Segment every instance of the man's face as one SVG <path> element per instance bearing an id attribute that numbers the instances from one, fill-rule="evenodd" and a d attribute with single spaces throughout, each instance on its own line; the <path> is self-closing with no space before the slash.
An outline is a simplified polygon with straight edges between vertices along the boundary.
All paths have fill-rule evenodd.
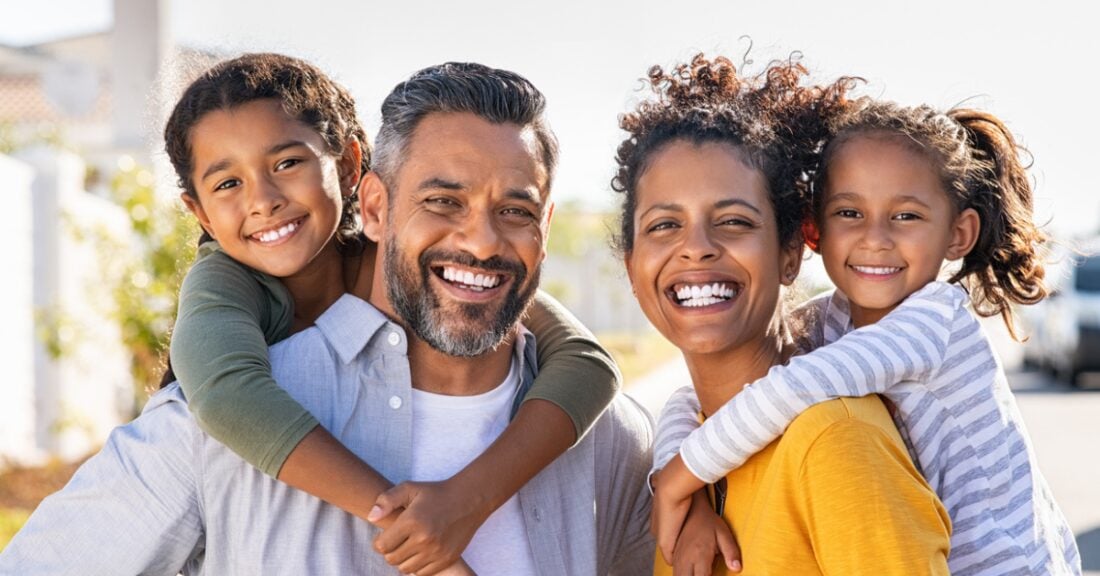
<path id="1" fill-rule="evenodd" d="M 392 310 L 420 338 L 439 351 L 455 356 L 476 356 L 489 351 L 511 334 L 537 287 L 552 207 L 547 198 L 547 173 L 539 157 L 534 131 L 514 124 L 495 124 L 469 113 L 433 113 L 421 120 L 409 141 L 403 165 L 391 179 L 385 202 L 385 225 L 381 228 L 382 266 L 388 303 Z"/>

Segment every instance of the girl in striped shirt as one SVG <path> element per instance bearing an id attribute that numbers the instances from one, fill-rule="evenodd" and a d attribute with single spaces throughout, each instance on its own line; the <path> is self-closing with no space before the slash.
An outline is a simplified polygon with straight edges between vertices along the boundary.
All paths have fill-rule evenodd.
<path id="1" fill-rule="evenodd" d="M 1039 250 L 1046 237 L 1032 221 L 1032 191 L 1017 145 L 1004 123 L 988 113 L 955 108 L 943 114 L 926 106 L 904 107 L 888 102 L 858 99 L 833 118 L 814 183 L 813 220 L 804 227 L 808 246 L 819 252 L 836 290 L 796 310 L 805 327 L 799 345 L 806 352 L 747 387 L 699 426 L 699 405 L 690 386 L 675 392 L 662 412 L 655 449 L 654 528 L 662 551 L 669 557 L 685 522 L 702 522 L 713 510 L 691 505 L 692 493 L 737 468 L 783 433 L 792 420 L 809 406 L 834 398 L 882 394 L 916 463 L 949 512 L 953 525 L 949 566 L 953 575 L 1080 574 L 1080 560 L 1074 537 L 1040 473 L 1024 425 L 1000 363 L 975 316 L 1001 315 L 1015 337 L 1011 303 L 1032 304 L 1046 296 Z M 945 261 L 962 261 L 946 283 L 936 281 Z"/>

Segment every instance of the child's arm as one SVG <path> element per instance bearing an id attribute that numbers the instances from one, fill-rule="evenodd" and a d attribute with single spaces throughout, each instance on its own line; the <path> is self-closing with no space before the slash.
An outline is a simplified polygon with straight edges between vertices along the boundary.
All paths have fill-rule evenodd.
<path id="1" fill-rule="evenodd" d="M 180 290 L 179 312 L 171 343 L 172 365 L 197 423 L 202 429 L 263 472 L 360 517 L 367 517 L 375 497 L 391 484 L 343 446 L 320 425 L 317 420 L 272 379 L 267 346 L 288 336 L 293 311 L 290 296 L 278 280 L 253 273 L 227 256 L 204 245 L 199 259 L 188 273 Z"/>
<path id="2" fill-rule="evenodd" d="M 793 419 L 808 407 L 823 401 L 844 396 L 855 397 L 882 392 L 899 381 L 922 379 L 939 368 L 944 359 L 950 335 L 950 324 L 956 310 L 965 304 L 966 296 L 955 287 L 937 282 L 918 290 L 878 323 L 855 330 L 834 343 L 792 359 L 787 366 L 774 366 L 765 377 L 747 386 L 684 440 L 679 453 L 663 468 L 658 488 L 666 505 L 655 511 L 686 511 L 686 507 L 678 505 L 707 483 L 713 483 L 780 436 Z M 664 533 L 658 535 L 658 545 L 670 548 L 684 516 L 678 512 L 677 517 L 661 522 Z"/>
<path id="3" fill-rule="evenodd" d="M 541 292 L 535 298 L 525 324 L 536 337 L 540 367 L 538 375 L 511 423 L 489 448 L 464 469 L 448 480 L 437 483 L 407 482 L 394 488 L 378 500 L 380 516 L 402 507 L 406 509 L 376 542 L 376 549 L 401 561 L 394 565 L 403 571 L 431 574 L 437 563 L 421 563 L 412 547 L 418 533 L 455 543 L 448 546 L 460 554 L 485 519 L 524 485 L 583 436 L 613 399 L 620 385 L 619 371 L 609 353 L 599 345 L 589 331 L 559 303 Z"/>

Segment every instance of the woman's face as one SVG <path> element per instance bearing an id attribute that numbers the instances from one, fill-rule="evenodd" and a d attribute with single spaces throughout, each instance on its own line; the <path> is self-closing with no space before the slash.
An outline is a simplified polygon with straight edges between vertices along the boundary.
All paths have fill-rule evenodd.
<path id="1" fill-rule="evenodd" d="M 737 349 L 746 343 L 756 344 L 778 326 L 777 309 L 781 286 L 792 283 L 800 263 L 800 246 L 780 248 L 776 220 L 762 173 L 746 164 L 733 146 L 720 143 L 695 144 L 676 140 L 656 152 L 638 182 L 633 248 L 626 258 L 628 274 L 641 307 L 655 327 L 686 354 L 709 354 Z"/>

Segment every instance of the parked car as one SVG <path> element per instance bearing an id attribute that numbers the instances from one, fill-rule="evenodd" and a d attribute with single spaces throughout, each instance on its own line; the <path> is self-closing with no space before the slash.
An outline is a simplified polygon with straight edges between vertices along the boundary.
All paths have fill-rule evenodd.
<path id="1" fill-rule="evenodd" d="M 1048 270 L 1048 285 L 1051 291 L 1049 297 L 1038 305 L 1022 307 L 1021 314 L 1030 338 L 1024 348 L 1024 363 L 1046 368 L 1058 377 L 1076 385 L 1080 384 L 1080 376 L 1083 372 L 1100 371 L 1100 250 L 1100 241 L 1081 243 L 1084 254 L 1068 251 Z"/>

